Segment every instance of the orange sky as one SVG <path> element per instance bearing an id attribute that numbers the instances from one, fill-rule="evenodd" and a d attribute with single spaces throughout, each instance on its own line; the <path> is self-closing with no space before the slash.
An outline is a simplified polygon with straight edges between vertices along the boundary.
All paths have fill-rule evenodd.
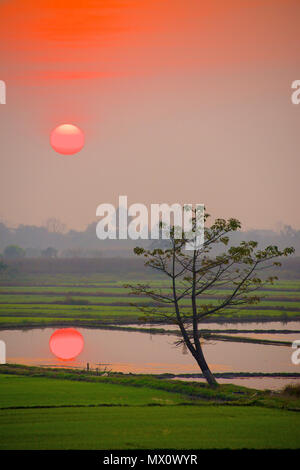
<path id="1" fill-rule="evenodd" d="M 299 38 L 297 16 L 300 12 L 299 2 L 286 0 L 213 0 L 205 2 L 197 0 L 76 0 L 59 1 L 27 0 L 5 0 L 1 6 L 1 19 L 0 48 L 6 63 L 3 71 L 11 80 L 28 77 L 32 80 L 66 77 L 69 81 L 71 75 L 81 78 L 80 72 L 87 78 L 119 74 L 127 74 L 149 72 L 154 69 L 217 67 L 229 68 L 238 64 L 261 64 L 293 61 L 298 51 Z"/>
<path id="2" fill-rule="evenodd" d="M 24 223 L 41 224 L 49 217 L 56 216 L 72 227 L 79 228 L 94 220 L 97 205 L 103 202 L 117 203 L 118 194 L 127 194 L 130 202 L 154 203 L 159 202 L 205 203 L 212 216 L 238 216 L 247 227 L 273 227 L 279 221 L 300 228 L 298 175 L 299 171 L 299 143 L 300 107 L 291 104 L 291 82 L 299 78 L 299 32 L 300 2 L 296 0 L 165 0 L 88 0 L 82 1 L 0 0 L 0 78 L 7 84 L 7 104 L 0 106 L 1 173 L 0 178 L 0 217 L 12 224 Z M 86 147 L 78 156 L 71 158 L 60 157 L 49 147 L 49 134 L 53 127 L 64 122 L 76 123 L 86 132 Z"/>

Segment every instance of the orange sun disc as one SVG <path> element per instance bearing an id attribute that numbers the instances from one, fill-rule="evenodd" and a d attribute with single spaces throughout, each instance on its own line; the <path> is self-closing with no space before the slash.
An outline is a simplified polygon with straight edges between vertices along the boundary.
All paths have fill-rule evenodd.
<path id="1" fill-rule="evenodd" d="M 80 332 L 73 328 L 63 328 L 55 331 L 51 336 L 49 342 L 49 346 L 52 353 L 58 358 L 64 360 L 70 360 L 75 358 L 82 352 L 84 344 L 84 339 Z"/>
<path id="2" fill-rule="evenodd" d="M 50 143 L 53 149 L 58 153 L 66 155 L 69 155 L 77 153 L 83 148 L 85 140 L 83 131 L 78 127 L 72 124 L 62 124 L 54 129 L 51 133 L 50 138 Z"/>

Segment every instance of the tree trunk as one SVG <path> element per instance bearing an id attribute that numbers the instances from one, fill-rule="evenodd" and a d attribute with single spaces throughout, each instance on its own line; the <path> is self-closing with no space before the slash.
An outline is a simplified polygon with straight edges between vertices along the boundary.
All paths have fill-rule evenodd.
<path id="1" fill-rule="evenodd" d="M 201 344 L 197 351 L 195 351 L 194 357 L 198 364 L 204 376 L 208 383 L 211 387 L 215 387 L 219 385 L 218 384 L 214 376 L 210 370 L 208 365 L 203 354 Z"/>
<path id="2" fill-rule="evenodd" d="M 177 304 L 175 304 L 177 313 L 178 324 L 181 332 L 184 343 L 198 364 L 205 378 L 210 386 L 213 387 L 219 386 L 214 376 L 210 370 L 208 365 L 205 359 L 200 341 L 199 336 L 196 338 L 195 345 L 192 344 L 184 327 L 181 321 Z"/>
<path id="3" fill-rule="evenodd" d="M 218 385 L 216 380 L 214 376 L 211 372 L 205 359 L 200 341 L 199 333 L 198 328 L 198 320 L 196 298 L 196 252 L 194 250 L 192 271 L 193 275 L 192 288 L 192 294 L 191 298 L 192 302 L 193 320 L 193 328 L 194 348 L 195 354 L 193 354 L 204 376 L 208 383 L 211 387 L 215 387 Z"/>
<path id="4" fill-rule="evenodd" d="M 207 363 L 204 357 L 200 341 L 198 330 L 197 308 L 196 304 L 195 285 L 195 254 L 194 252 L 193 271 L 193 291 L 192 296 L 193 318 L 193 328 L 194 346 L 191 342 L 188 335 L 181 318 L 177 297 L 176 293 L 175 276 L 175 252 L 173 252 L 173 276 L 172 280 L 173 296 L 176 314 L 176 318 L 185 344 L 197 362 L 205 378 L 210 386 L 213 387 L 219 386 L 214 376 L 211 372 Z"/>

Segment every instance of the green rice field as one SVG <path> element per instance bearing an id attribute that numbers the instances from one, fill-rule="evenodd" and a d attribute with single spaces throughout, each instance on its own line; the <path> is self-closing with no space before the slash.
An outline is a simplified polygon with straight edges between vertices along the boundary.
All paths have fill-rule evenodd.
<path id="1" fill-rule="evenodd" d="M 64 371 L 42 370 L 13 365 L 0 367 L 0 449 L 156 449 L 249 448 L 253 449 L 266 448 L 298 448 L 300 440 L 300 427 L 299 400 L 278 394 L 274 398 L 270 393 L 229 385 L 221 386 L 218 391 L 210 390 L 205 384 L 164 381 L 149 377 L 125 376 L 97 377 Z"/>
<path id="2" fill-rule="evenodd" d="M 130 294 L 118 277 L 107 279 L 101 275 L 88 277 L 72 276 L 47 276 L 33 276 L 15 280 L 6 279 L 0 281 L 0 328 L 23 326 L 63 325 L 72 323 L 77 325 L 98 326 L 105 323 L 122 324 L 137 322 L 140 316 L 140 312 L 133 304 L 147 305 L 150 301 L 145 297 L 135 297 Z M 300 281 L 278 281 L 260 292 L 261 301 L 257 304 L 223 315 L 215 315 L 214 320 L 242 321 L 279 320 L 283 321 L 300 319 Z M 218 303 L 227 292 L 222 289 L 216 289 L 211 294 L 198 300 L 198 305 Z M 166 280 L 148 279 L 142 281 L 167 292 Z M 181 304 L 184 311 L 189 311 L 188 301 L 184 300 Z M 125 282 L 137 283 L 137 278 Z"/>

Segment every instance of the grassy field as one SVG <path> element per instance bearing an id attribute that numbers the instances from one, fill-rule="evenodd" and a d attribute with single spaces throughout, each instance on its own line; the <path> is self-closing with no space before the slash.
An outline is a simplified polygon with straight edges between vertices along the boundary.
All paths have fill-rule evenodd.
<path id="1" fill-rule="evenodd" d="M 200 408 L 182 406 L 174 411 L 171 407 L 159 408 L 100 408 L 86 409 L 76 408 L 68 409 L 18 410 L 1 412 L 1 438 L 0 449 L 142 449 L 194 449 L 227 448 L 234 449 L 243 448 L 258 449 L 263 448 L 290 449 L 299 448 L 299 416 L 295 413 L 278 410 L 269 410 L 253 407 L 250 414 L 248 407 L 231 408 L 220 406 L 213 408 L 204 406 Z"/>
<path id="2" fill-rule="evenodd" d="M 23 326 L 67 325 L 71 324 L 81 326 L 98 326 L 104 323 L 125 324 L 139 321 L 140 312 L 130 304 L 138 302 L 142 304 L 149 303 L 147 297 L 137 298 L 129 296 L 129 291 L 123 287 L 123 283 L 117 275 L 106 278 L 103 274 L 89 276 L 63 275 L 28 276 L 13 278 L 1 278 L 0 283 L 0 328 Z M 300 319 L 300 281 L 278 281 L 261 292 L 262 300 L 258 305 L 253 305 L 237 312 L 214 316 L 214 320 L 242 321 L 277 320 L 283 321 Z M 217 303 L 227 292 L 222 289 L 216 289 L 208 297 L 198 300 L 198 305 Z M 150 278 L 142 280 L 167 292 L 166 281 Z M 185 299 L 182 305 L 186 312 L 189 308 L 188 303 Z M 137 277 L 133 279 L 126 279 L 126 282 L 137 283 Z"/>
<path id="3" fill-rule="evenodd" d="M 106 383 L 77 382 L 60 379 L 56 379 L 24 377 L 17 375 L 10 375 L 0 374 L 0 408 L 35 407 L 62 407 L 70 405 L 75 406 L 101 406 L 105 405 L 134 406 L 157 405 L 161 404 L 168 405 L 191 402 L 191 399 L 177 393 L 172 393 L 162 390 L 153 390 L 149 388 L 141 387 L 127 386 L 124 394 L 124 386 L 116 384 Z"/>
<path id="4" fill-rule="evenodd" d="M 229 385 L 220 386 L 218 391 L 211 390 L 203 384 L 170 381 L 148 377 L 114 375 L 105 377 L 85 373 L 32 368 L 21 366 L 0 366 L 0 449 L 162 449 L 166 448 L 187 449 L 218 448 L 298 448 L 300 443 L 300 413 L 292 410 L 300 410 L 300 399 Z"/>

